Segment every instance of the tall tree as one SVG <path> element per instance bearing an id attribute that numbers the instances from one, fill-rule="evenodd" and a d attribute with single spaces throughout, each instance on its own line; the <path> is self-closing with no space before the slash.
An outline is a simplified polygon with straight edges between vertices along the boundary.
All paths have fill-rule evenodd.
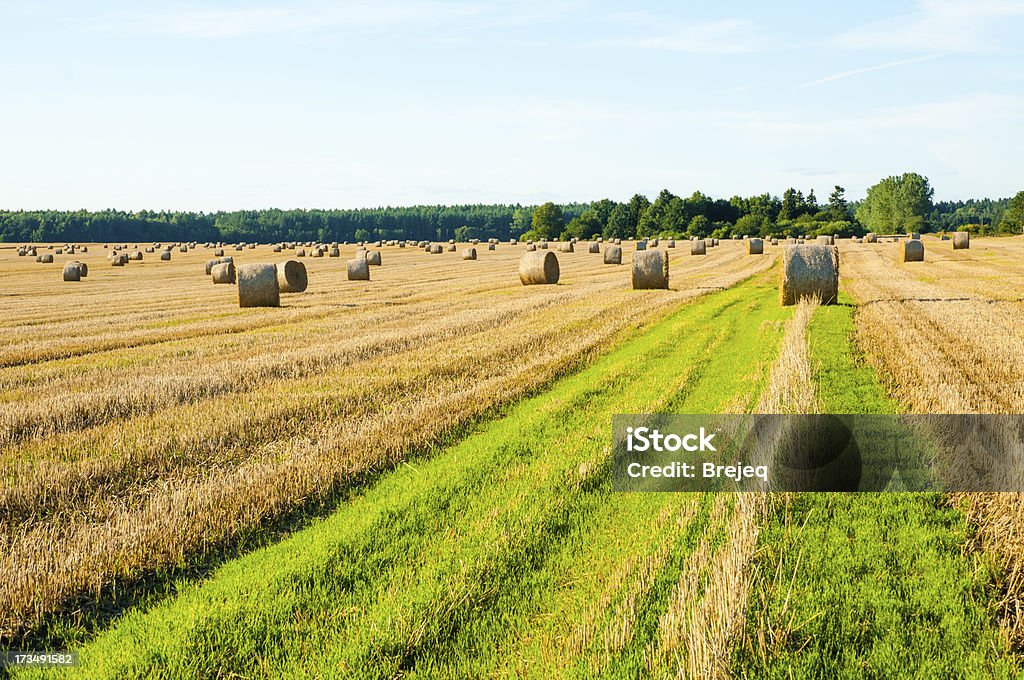
<path id="1" fill-rule="evenodd" d="M 1007 208 L 1003 214 L 1000 224 L 1000 228 L 1017 233 L 1021 233 L 1024 229 L 1024 191 L 1019 192 L 1011 199 Z"/>
<path id="2" fill-rule="evenodd" d="M 925 226 L 925 220 L 931 210 L 934 191 L 927 178 L 916 173 L 907 173 L 903 175 L 888 177 L 868 189 L 866 197 L 857 210 L 857 218 L 868 229 L 882 233 L 918 230 Z"/>
<path id="3" fill-rule="evenodd" d="M 534 212 L 532 219 L 532 230 L 536 238 L 541 239 L 547 239 L 554 238 L 561 234 L 564 224 L 564 220 L 562 208 L 552 202 L 546 202 L 537 208 Z"/>
<path id="4" fill-rule="evenodd" d="M 835 185 L 833 190 L 829 196 L 829 206 L 828 210 L 830 221 L 849 220 L 849 210 L 848 203 L 845 197 L 845 188 L 839 185 Z"/>

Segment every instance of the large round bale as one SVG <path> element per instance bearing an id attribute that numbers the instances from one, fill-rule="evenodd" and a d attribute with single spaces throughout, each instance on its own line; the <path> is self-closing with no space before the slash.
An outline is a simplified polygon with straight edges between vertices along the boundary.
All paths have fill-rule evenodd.
<path id="1" fill-rule="evenodd" d="M 609 264 L 620 265 L 622 262 L 622 250 L 621 246 L 610 244 L 606 244 L 605 247 L 603 260 L 604 264 Z"/>
<path id="2" fill-rule="evenodd" d="M 462 260 L 477 260 L 477 253 L 475 247 L 470 247 L 462 250 Z"/>
<path id="3" fill-rule="evenodd" d="M 71 281 L 76 282 L 81 280 L 81 272 L 80 263 L 76 262 L 67 262 L 63 269 L 63 281 L 67 282 Z"/>
<path id="4" fill-rule="evenodd" d="M 277 307 L 280 303 L 280 294 L 277 276 L 277 269 L 274 264 L 258 263 L 240 265 L 237 269 L 237 283 L 240 308 L 261 307 Z"/>
<path id="5" fill-rule="evenodd" d="M 669 281 L 669 258 L 666 252 L 658 250 L 647 250 L 634 253 L 632 264 L 632 289 L 667 289 Z"/>
<path id="6" fill-rule="evenodd" d="M 557 257 L 554 252 L 549 251 L 545 252 L 535 251 L 525 253 L 520 260 L 519 275 L 522 285 L 533 285 L 554 284 L 558 283 L 560 272 Z"/>
<path id="7" fill-rule="evenodd" d="M 313 249 L 311 253 L 311 257 L 316 258 L 324 257 L 323 256 L 323 252 L 324 251 L 319 248 L 315 248 L 317 249 Z"/>
<path id="8" fill-rule="evenodd" d="M 691 255 L 706 255 L 707 244 L 705 240 L 700 240 L 696 241 L 691 241 L 691 245 L 690 252 Z"/>
<path id="9" fill-rule="evenodd" d="M 300 293 L 305 291 L 308 285 L 308 278 L 306 269 L 303 263 L 293 260 L 289 260 L 276 265 L 279 292 L 284 293 Z"/>
<path id="10" fill-rule="evenodd" d="M 365 258 L 368 265 L 377 266 L 381 266 L 382 262 L 381 251 L 367 251 Z"/>
<path id="11" fill-rule="evenodd" d="M 171 252 L 169 251 L 161 251 L 160 256 L 160 260 L 163 261 L 170 261 L 171 259 Z"/>
<path id="12" fill-rule="evenodd" d="M 596 242 L 591 242 L 588 247 L 588 253 L 595 254 L 600 253 L 600 245 Z"/>
<path id="13" fill-rule="evenodd" d="M 762 238 L 751 238 L 747 240 L 748 246 L 748 255 L 759 255 L 763 253 L 764 244 Z"/>
<path id="14" fill-rule="evenodd" d="M 348 280 L 353 281 L 366 281 L 370 280 L 369 266 L 366 258 L 355 258 L 347 262 L 347 272 Z"/>
<path id="15" fill-rule="evenodd" d="M 71 261 L 78 266 L 79 272 L 81 278 L 86 278 L 88 275 L 88 267 L 87 263 L 83 262 L 75 261 Z"/>
<path id="16" fill-rule="evenodd" d="M 913 239 L 903 239 L 900 243 L 900 253 L 899 258 L 901 262 L 915 262 L 924 261 L 924 245 L 922 241 Z"/>
<path id="17" fill-rule="evenodd" d="M 816 296 L 820 298 L 822 304 L 835 304 L 838 292 L 839 270 L 839 247 L 822 244 L 784 245 L 783 252 L 783 264 L 780 276 L 780 299 L 783 306 L 795 305 L 801 297 Z"/>
<path id="18" fill-rule="evenodd" d="M 236 281 L 236 271 L 233 263 L 227 262 L 220 262 L 212 267 L 211 272 L 212 280 L 214 284 L 234 284 Z"/>
<path id="19" fill-rule="evenodd" d="M 953 236 L 953 250 L 969 249 L 970 245 L 969 232 L 963 231 L 956 231 Z"/>

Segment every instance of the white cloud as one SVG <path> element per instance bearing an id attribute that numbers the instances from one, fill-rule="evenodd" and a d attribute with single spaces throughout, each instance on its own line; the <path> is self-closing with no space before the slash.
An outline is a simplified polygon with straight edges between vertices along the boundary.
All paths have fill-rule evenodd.
<path id="1" fill-rule="evenodd" d="M 834 74 L 801 84 L 797 88 L 806 88 L 818 86 L 826 83 L 861 74 L 871 72 L 877 71 L 934 60 L 946 56 L 943 54 L 934 54 L 934 55 L 888 62 L 883 64 L 846 71 Z"/>
<path id="2" fill-rule="evenodd" d="M 599 45 L 641 48 L 699 54 L 736 54 L 754 51 L 765 44 L 764 36 L 752 23 L 744 19 L 731 18 L 709 21 L 676 22 L 675 26 L 666 28 L 664 20 L 636 13 L 625 15 L 617 15 L 620 21 L 642 25 L 647 34 L 601 41 Z"/>
<path id="3" fill-rule="evenodd" d="M 1001 22 L 1024 15 L 1024 0 L 919 0 L 915 12 L 865 24 L 835 36 L 830 42 L 830 46 L 855 49 L 881 49 L 903 51 L 981 52 L 991 49 L 988 37 L 991 30 Z"/>

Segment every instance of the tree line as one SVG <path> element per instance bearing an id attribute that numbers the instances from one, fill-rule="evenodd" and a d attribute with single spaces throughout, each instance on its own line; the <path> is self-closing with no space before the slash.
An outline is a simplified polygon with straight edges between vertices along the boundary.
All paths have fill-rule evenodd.
<path id="1" fill-rule="evenodd" d="M 227 242 L 332 241 L 360 241 L 382 239 L 434 240 L 485 238 L 643 238 L 657 235 L 686 237 L 778 236 L 834 234 L 846 237 L 870 232 L 889 233 L 966 230 L 981 234 L 1020 233 L 1024 230 L 1024 190 L 1012 198 L 933 202 L 934 192 L 927 178 L 913 172 L 886 178 L 869 188 L 863 201 L 848 202 L 844 188 L 837 185 L 823 203 L 814 194 L 789 187 L 780 197 L 766 193 L 750 197 L 714 198 L 697 191 L 684 197 L 663 189 L 652 201 L 640 193 L 622 203 L 607 198 L 589 203 L 556 204 L 551 202 L 536 206 L 511 204 L 393 207 L 341 210 L 256 210 L 207 213 L 159 211 L 0 211 L 0 242 L 223 241 Z"/>

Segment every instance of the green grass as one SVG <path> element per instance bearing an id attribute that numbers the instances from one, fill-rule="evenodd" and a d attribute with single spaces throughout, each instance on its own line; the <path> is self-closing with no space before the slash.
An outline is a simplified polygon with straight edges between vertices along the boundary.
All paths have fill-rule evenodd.
<path id="1" fill-rule="evenodd" d="M 746 644 L 734 657 L 734 673 L 738 676 L 762 678 L 825 678 L 848 677 L 882 678 L 1013 677 L 1018 671 L 1014 661 L 1002 653 L 990 593 L 991 577 L 978 557 L 963 550 L 969 538 L 966 522 L 939 494 L 907 493 L 869 493 L 865 494 L 800 494 L 776 505 L 760 537 L 759 567 L 767 600 L 754 596 L 747 627 L 752 632 L 763 625 L 776 632 L 778 642 L 764 652 Z M 863 362 L 853 342 L 853 307 L 842 304 L 818 309 L 809 328 L 809 342 L 821 404 L 828 413 L 896 413 L 896 407 L 869 366 Z"/>
<path id="2" fill-rule="evenodd" d="M 707 525 L 711 496 L 662 494 L 612 494 L 608 475 L 611 415 L 650 411 L 708 412 L 752 404 L 763 381 L 764 359 L 777 351 L 783 321 L 792 311 L 777 307 L 773 285 L 761 278 L 696 300 L 539 396 L 524 401 L 474 435 L 415 466 L 401 467 L 358 495 L 336 513 L 288 539 L 223 566 L 208 582 L 187 587 L 175 598 L 145 611 L 134 611 L 81 651 L 83 677 L 201 677 L 235 673 L 249 676 L 372 677 L 504 674 L 576 677 L 599 660 L 612 675 L 634 677 L 643 669 L 644 647 L 656 638 L 657 620 L 692 548 L 701 537 L 716 537 Z M 597 641 L 570 654 L 559 650 L 560 632 L 592 620 L 602 627 L 613 621 L 624 593 L 607 584 L 612 572 L 626 573 L 658 551 L 665 557 L 650 579 L 633 578 L 634 625 L 625 643 L 606 659 Z M 674 521 L 686 504 L 697 504 L 686 522 Z M 610 591 L 610 601 L 599 606 L 595 594 Z M 553 639 L 556 652 L 541 642 Z"/>

